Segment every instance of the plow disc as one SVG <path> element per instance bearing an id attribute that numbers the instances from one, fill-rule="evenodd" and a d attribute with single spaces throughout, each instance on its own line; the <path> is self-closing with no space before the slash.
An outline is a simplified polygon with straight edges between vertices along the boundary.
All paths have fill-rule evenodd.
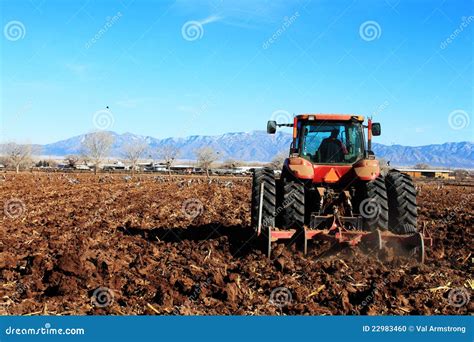
<path id="1" fill-rule="evenodd" d="M 285 241 L 295 244 L 298 250 L 306 256 L 308 249 L 308 241 L 327 241 L 336 249 L 359 246 L 374 251 L 380 251 L 386 248 L 392 248 L 397 254 L 414 256 L 419 263 L 425 263 L 426 246 L 431 248 L 433 241 L 424 227 L 421 232 L 415 232 L 411 234 L 398 235 L 391 232 L 378 229 L 367 231 L 362 230 L 362 217 L 341 217 L 337 212 L 333 215 L 322 216 L 312 215 L 311 222 L 311 229 L 305 226 L 301 226 L 291 229 L 280 230 L 265 223 L 262 219 L 262 208 L 264 188 L 262 183 L 260 192 L 259 215 L 258 224 L 255 230 L 256 236 L 260 241 L 263 251 L 268 258 L 271 258 L 272 246 L 272 242 Z"/>
<path id="2" fill-rule="evenodd" d="M 308 242 L 318 240 L 327 241 L 340 248 L 349 247 L 360 245 L 372 250 L 379 251 L 385 248 L 392 248 L 402 254 L 415 254 L 417 262 L 424 263 L 425 257 L 425 246 L 431 247 L 433 240 L 422 233 L 417 233 L 410 235 L 396 235 L 390 232 L 384 232 L 377 230 L 370 232 L 345 230 L 344 228 L 340 228 L 325 230 L 312 230 L 305 227 L 287 230 L 280 230 L 270 227 L 264 227 L 259 237 L 262 241 L 264 246 L 263 250 L 266 256 L 270 258 L 272 249 L 272 242 L 283 241 L 287 241 L 291 243 L 295 243 L 297 247 L 303 254 L 307 254 Z"/>
<path id="3" fill-rule="evenodd" d="M 286 230 L 280 230 L 274 227 L 260 225 L 257 231 L 257 237 L 262 240 L 263 251 L 268 258 L 271 258 L 272 246 L 272 242 L 283 241 L 294 243 L 299 251 L 306 255 L 308 250 L 308 241 L 313 241 L 317 240 L 330 242 L 332 246 L 338 248 L 360 246 L 370 250 L 380 251 L 386 248 L 393 248 L 398 254 L 407 255 L 414 255 L 419 263 L 424 263 L 426 251 L 425 247 L 432 247 L 432 238 L 424 232 L 419 232 L 408 235 L 397 235 L 390 232 L 377 229 L 373 231 L 366 231 L 346 229 L 339 222 L 341 221 L 334 215 L 332 225 L 329 229 L 309 229 L 305 226 Z"/>

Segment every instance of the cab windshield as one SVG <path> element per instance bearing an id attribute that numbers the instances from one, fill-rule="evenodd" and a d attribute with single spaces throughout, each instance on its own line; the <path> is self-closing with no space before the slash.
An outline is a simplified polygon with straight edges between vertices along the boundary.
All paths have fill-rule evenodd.
<path id="1" fill-rule="evenodd" d="M 324 164 L 331 163 L 353 163 L 364 157 L 363 128 L 361 123 L 357 122 L 319 122 L 315 123 L 307 122 L 301 122 L 299 126 L 300 138 L 300 153 L 302 157 L 314 163 L 320 163 Z"/>

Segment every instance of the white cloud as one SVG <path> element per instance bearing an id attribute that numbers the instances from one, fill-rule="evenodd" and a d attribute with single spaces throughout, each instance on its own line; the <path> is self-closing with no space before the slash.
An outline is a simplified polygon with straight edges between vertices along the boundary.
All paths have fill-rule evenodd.
<path id="1" fill-rule="evenodd" d="M 208 17 L 200 21 L 199 21 L 201 25 L 203 25 L 215 22 L 221 21 L 223 18 L 223 17 L 216 15 L 212 15 Z"/>

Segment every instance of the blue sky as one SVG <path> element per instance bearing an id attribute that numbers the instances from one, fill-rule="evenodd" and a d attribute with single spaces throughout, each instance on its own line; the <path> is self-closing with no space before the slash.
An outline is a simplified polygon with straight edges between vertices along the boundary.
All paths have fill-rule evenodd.
<path id="1" fill-rule="evenodd" d="M 371 116 L 382 123 L 382 136 L 375 141 L 388 144 L 420 145 L 453 141 L 474 141 L 473 102 L 473 64 L 474 1 L 415 0 L 317 1 L 224 1 L 174 1 L 126 0 L 118 1 L 0 0 L 2 33 L 1 42 L 1 139 L 22 142 L 49 143 L 100 128 L 159 137 L 218 134 L 263 129 L 270 118 L 284 119 L 295 113 L 354 113 Z"/>

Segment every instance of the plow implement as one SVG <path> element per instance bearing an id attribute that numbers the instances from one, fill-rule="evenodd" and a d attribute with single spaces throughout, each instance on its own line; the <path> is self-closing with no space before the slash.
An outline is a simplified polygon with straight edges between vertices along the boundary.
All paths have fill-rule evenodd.
<path id="1" fill-rule="evenodd" d="M 339 227 L 333 229 L 317 230 L 308 229 L 304 227 L 296 229 L 284 230 L 279 230 L 272 227 L 264 227 L 257 237 L 262 240 L 263 250 L 266 256 L 270 258 L 272 250 L 272 242 L 283 241 L 294 242 L 299 250 L 306 255 L 308 250 L 308 241 L 313 241 L 317 240 L 330 242 L 335 248 L 340 249 L 347 247 L 361 246 L 365 249 L 379 251 L 385 248 L 393 248 L 403 254 L 410 254 L 415 255 L 418 262 L 424 263 L 425 259 L 426 248 L 432 247 L 432 238 L 426 236 L 422 233 L 415 233 L 411 235 L 396 235 L 390 232 L 376 230 L 371 232 L 359 231 L 352 231 Z"/>
<path id="2" fill-rule="evenodd" d="M 418 262 L 424 263 L 425 259 L 426 249 L 430 248 L 433 242 L 425 228 L 422 232 L 413 232 L 412 234 L 398 235 L 391 232 L 378 229 L 371 231 L 364 231 L 359 229 L 361 221 L 359 217 L 340 217 L 337 212 L 333 215 L 321 216 L 313 215 L 311 222 L 311 229 L 305 226 L 301 226 L 291 229 L 282 230 L 275 227 L 265 225 L 260 214 L 259 223 L 256 229 L 256 236 L 260 240 L 263 252 L 269 259 L 271 256 L 273 242 L 286 242 L 296 245 L 297 249 L 306 255 L 308 251 L 308 242 L 317 240 L 329 242 L 332 246 L 331 249 L 340 250 L 344 248 L 359 246 L 364 250 L 377 252 L 389 248 L 402 255 L 410 255 L 415 257 Z M 259 208 L 262 209 L 262 201 Z"/>

